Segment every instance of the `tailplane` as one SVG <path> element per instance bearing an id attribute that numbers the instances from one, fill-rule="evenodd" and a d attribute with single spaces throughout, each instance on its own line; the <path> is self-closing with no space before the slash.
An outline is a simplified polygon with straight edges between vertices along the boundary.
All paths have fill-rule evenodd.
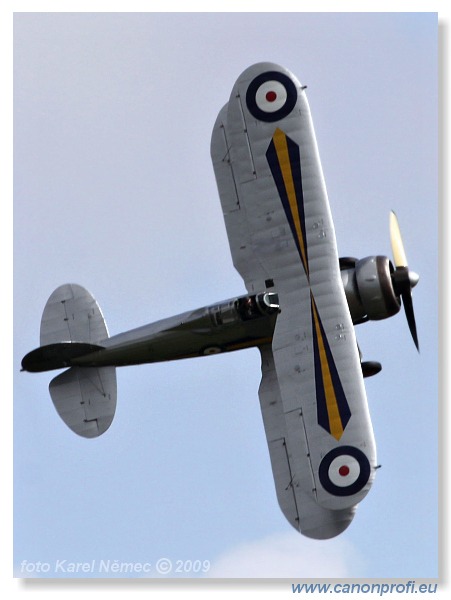
<path id="1" fill-rule="evenodd" d="M 80 436 L 88 438 L 98 437 L 108 429 L 113 420 L 116 408 L 117 388 L 115 367 L 72 367 L 56 377 L 50 382 L 49 389 L 53 403 L 59 415 L 69 428 Z"/>
<path id="2" fill-rule="evenodd" d="M 70 367 L 51 381 L 49 389 L 53 403 L 59 415 L 72 431 L 84 437 L 97 437 L 108 429 L 114 417 L 116 407 L 117 387 L 115 367 L 85 367 L 71 366 L 71 361 L 76 358 L 103 349 L 102 341 L 108 338 L 108 331 L 101 310 L 93 296 L 84 288 L 75 284 L 65 284 L 56 289 L 52 294 L 46 304 L 41 321 L 40 340 L 41 346 L 26 355 L 22 361 L 23 370 L 34 372 Z"/>

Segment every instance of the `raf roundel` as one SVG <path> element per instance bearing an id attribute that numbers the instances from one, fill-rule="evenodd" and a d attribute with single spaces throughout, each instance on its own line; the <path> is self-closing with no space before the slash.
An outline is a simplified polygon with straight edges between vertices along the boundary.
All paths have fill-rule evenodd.
<path id="1" fill-rule="evenodd" d="M 296 104 L 297 98 L 297 91 L 296 86 L 292 80 L 286 74 L 275 71 L 261 74 L 253 79 L 248 88 L 246 95 L 246 103 L 249 111 L 256 119 L 266 122 L 274 122 L 282 119 L 288 115 L 293 109 Z"/>
<path id="2" fill-rule="evenodd" d="M 319 475 L 320 481 L 325 490 L 336 496 L 349 496 L 357 493 L 367 484 L 371 470 L 369 462 L 365 454 L 357 448 L 350 446 L 343 446 L 330 451 L 322 460 L 319 469 Z"/>

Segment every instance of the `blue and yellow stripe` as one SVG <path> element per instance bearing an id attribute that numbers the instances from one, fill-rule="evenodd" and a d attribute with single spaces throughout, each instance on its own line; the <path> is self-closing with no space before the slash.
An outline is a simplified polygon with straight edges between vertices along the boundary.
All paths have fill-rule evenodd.
<path id="1" fill-rule="evenodd" d="M 281 130 L 277 127 L 266 153 L 266 157 L 275 183 L 303 266 L 310 284 L 310 279 L 307 238 L 306 233 L 303 188 L 299 145 L 290 138 Z M 312 292 L 311 293 L 312 328 L 318 424 L 331 434 L 335 439 L 339 440 L 351 416 L 350 410 L 317 308 Z"/>
<path id="2" fill-rule="evenodd" d="M 318 423 L 336 439 L 340 439 L 351 416 L 351 412 L 337 370 L 317 309 L 313 294 L 311 294 L 312 320 L 315 377 Z"/>
<path id="3" fill-rule="evenodd" d="M 299 146 L 282 131 L 277 128 L 266 153 L 267 159 L 287 217 L 289 224 L 307 276 L 309 275 L 309 270 L 306 237 L 301 168 Z"/>

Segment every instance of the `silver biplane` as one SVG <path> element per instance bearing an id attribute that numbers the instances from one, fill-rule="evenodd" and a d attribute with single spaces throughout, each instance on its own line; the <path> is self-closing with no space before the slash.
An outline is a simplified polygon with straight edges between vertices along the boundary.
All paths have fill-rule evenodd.
<path id="1" fill-rule="evenodd" d="M 40 347 L 23 357 L 22 369 L 35 372 L 66 368 L 50 382 L 49 391 L 58 414 L 73 432 L 90 439 L 107 431 L 116 412 L 116 367 L 202 356 L 257 346 L 261 353 L 262 375 L 259 396 L 278 501 L 286 518 L 302 535 L 323 540 L 342 533 L 353 519 L 358 504 L 368 493 L 377 470 L 376 450 L 363 379 L 381 370 L 377 362 L 362 362 L 353 325 L 391 317 L 403 306 L 416 347 L 418 343 L 411 293 L 419 277 L 409 270 L 395 214 L 389 216 L 394 266 L 386 256 L 372 256 L 361 259 L 338 257 L 334 228 L 305 88 L 288 70 L 272 63 L 259 63 L 245 70 L 234 85 L 229 101 L 220 112 L 212 132 L 211 154 L 233 261 L 247 288 L 246 294 L 110 337 L 101 310 L 92 295 L 78 284 L 65 284 L 55 290 L 46 304 L 40 327 Z"/>

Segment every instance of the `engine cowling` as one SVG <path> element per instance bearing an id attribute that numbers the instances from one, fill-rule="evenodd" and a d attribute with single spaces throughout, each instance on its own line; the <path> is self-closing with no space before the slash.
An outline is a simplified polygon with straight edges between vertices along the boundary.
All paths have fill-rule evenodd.
<path id="1" fill-rule="evenodd" d="M 360 260 L 347 258 L 341 260 L 341 274 L 344 288 L 353 323 L 357 324 L 370 320 L 381 320 L 395 315 L 401 309 L 401 302 L 394 289 L 391 274 L 395 271 L 391 262 L 386 256 L 370 256 Z"/>

